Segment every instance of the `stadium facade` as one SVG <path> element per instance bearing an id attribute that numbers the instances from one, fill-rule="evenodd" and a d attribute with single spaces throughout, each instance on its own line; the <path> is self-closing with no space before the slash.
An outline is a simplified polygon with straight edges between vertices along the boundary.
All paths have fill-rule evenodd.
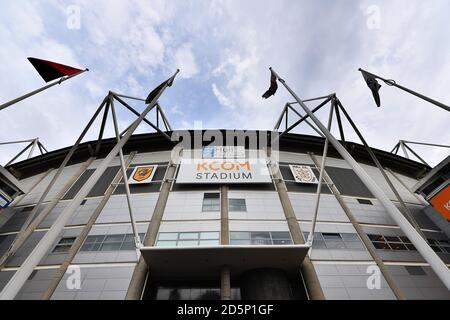
<path id="1" fill-rule="evenodd" d="M 164 138 L 160 133 L 133 135 L 123 148 L 128 178 L 137 180 L 130 187 L 132 205 L 136 228 L 143 243 L 141 250 L 136 250 L 119 157 L 115 158 L 62 229 L 59 235 L 14 299 L 244 299 L 310 299 L 322 295 L 326 299 L 397 299 L 400 295 L 407 299 L 450 299 L 450 293 L 385 209 L 333 147 L 329 147 L 319 207 L 312 248 L 305 245 L 313 223 L 318 174 L 325 140 L 320 137 L 288 133 L 279 138 L 275 160 L 265 146 L 272 132 L 217 130 L 225 139 L 214 147 L 209 146 L 212 137 L 206 131 L 187 131 L 180 135 L 188 135 L 192 142 L 182 148 Z M 96 141 L 81 144 L 36 213 L 34 227 L 26 241 L 3 264 L 0 274 L 0 290 L 4 287 L 116 143 L 116 139 L 102 139 L 96 157 L 93 152 Z M 450 261 L 449 222 L 413 189 L 432 170 L 427 165 L 380 150 L 372 149 L 388 174 L 415 221 L 433 249 L 449 267 Z M 50 152 L 6 167 L 20 182 L 25 193 L 0 212 L 0 255 L 4 255 L 18 234 L 26 229 L 23 225 L 69 150 L 65 148 Z M 403 213 L 403 208 L 362 145 L 346 142 L 346 149 Z M 257 140 L 256 146 L 250 142 L 254 136 Z"/>

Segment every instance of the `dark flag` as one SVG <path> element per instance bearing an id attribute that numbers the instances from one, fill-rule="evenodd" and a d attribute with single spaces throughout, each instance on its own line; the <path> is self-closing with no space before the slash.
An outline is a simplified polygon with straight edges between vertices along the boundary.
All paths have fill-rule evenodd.
<path id="1" fill-rule="evenodd" d="M 73 75 L 82 71 L 83 70 L 69 66 L 57 63 L 50 61 L 28 57 L 28 59 L 30 62 L 45 81 L 48 82 L 60 78 L 64 76 L 69 76 Z"/>
<path id="2" fill-rule="evenodd" d="M 365 80 L 373 95 L 375 101 L 377 105 L 377 107 L 380 107 L 380 101 L 379 90 L 381 87 L 381 86 L 376 79 L 376 78 L 369 74 L 363 70 L 360 70 Z"/>
<path id="3" fill-rule="evenodd" d="M 277 79 L 272 69 L 270 69 L 271 73 L 270 87 L 269 88 L 262 96 L 265 100 L 266 99 L 275 94 L 277 90 L 278 86 L 277 83 Z"/>
<path id="4" fill-rule="evenodd" d="M 151 91 L 146 99 L 145 103 L 148 104 L 151 102 L 164 87 L 167 84 L 168 87 L 172 86 L 175 76 L 175 75 L 173 76 L 162 83 L 152 91 Z"/>

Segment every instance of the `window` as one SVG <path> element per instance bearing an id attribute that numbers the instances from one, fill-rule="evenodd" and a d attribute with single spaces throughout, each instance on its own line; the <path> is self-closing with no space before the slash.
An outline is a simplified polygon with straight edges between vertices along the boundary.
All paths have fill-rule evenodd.
<path id="1" fill-rule="evenodd" d="M 234 211 L 243 212 L 247 211 L 245 199 L 229 199 L 229 210 L 230 212 Z"/>
<path id="2" fill-rule="evenodd" d="M 359 198 L 357 199 L 358 203 L 368 205 L 373 205 L 373 204 L 370 200 L 366 199 L 361 199 Z"/>
<path id="3" fill-rule="evenodd" d="M 219 212 L 220 210 L 220 193 L 205 193 L 204 195 L 202 208 L 202 212 Z"/>
<path id="4" fill-rule="evenodd" d="M 107 251 L 116 251 L 135 250 L 135 243 L 133 234 L 113 234 L 109 235 L 96 235 L 88 236 L 80 250 L 84 252 Z M 144 233 L 139 233 L 141 241 L 143 241 Z"/>
<path id="5" fill-rule="evenodd" d="M 405 268 L 410 275 L 426 275 L 426 273 L 422 267 L 418 266 L 405 266 Z"/>
<path id="6" fill-rule="evenodd" d="M 438 253 L 450 253 L 450 242 L 447 240 L 441 240 L 431 239 L 427 239 L 428 242 L 433 250 Z"/>
<path id="7" fill-rule="evenodd" d="M 364 249 L 363 244 L 360 239 L 356 233 L 326 233 L 314 232 L 313 246 L 312 247 L 316 249 Z M 304 232 L 305 239 L 307 239 L 309 235 L 309 232 Z"/>
<path id="8" fill-rule="evenodd" d="M 76 237 L 65 237 L 67 238 L 62 238 L 54 248 L 52 252 L 53 253 L 64 253 L 68 252 L 75 241 L 76 239 Z"/>
<path id="9" fill-rule="evenodd" d="M 387 236 L 380 235 L 368 234 L 369 239 L 371 240 L 373 244 L 376 249 L 387 250 L 391 250 L 412 251 L 416 251 L 416 248 L 414 246 L 406 236 Z"/>
<path id="10" fill-rule="evenodd" d="M 258 232 L 236 231 L 231 231 L 230 234 L 230 244 L 235 245 L 279 245 L 292 244 L 292 240 L 289 232 Z"/>
<path id="11" fill-rule="evenodd" d="M 163 232 L 159 234 L 155 246 L 163 246 L 167 247 L 178 246 L 210 246 L 219 245 L 219 232 L 179 232 L 181 233 L 173 232 Z"/>

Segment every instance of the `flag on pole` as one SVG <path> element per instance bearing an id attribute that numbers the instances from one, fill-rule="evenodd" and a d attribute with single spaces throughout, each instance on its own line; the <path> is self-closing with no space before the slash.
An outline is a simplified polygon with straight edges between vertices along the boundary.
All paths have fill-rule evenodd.
<path id="1" fill-rule="evenodd" d="M 168 87 L 171 87 L 173 83 L 175 76 L 175 75 L 173 76 L 162 83 L 152 91 L 149 94 L 146 99 L 145 103 L 147 104 L 151 103 L 151 102 L 164 87 L 167 84 Z"/>
<path id="2" fill-rule="evenodd" d="M 381 86 L 378 82 L 375 77 L 369 74 L 363 70 L 360 70 L 363 76 L 363 77 L 371 91 L 373 95 L 375 101 L 377 105 L 377 107 L 380 107 L 380 101 L 379 90 L 381 87 Z"/>
<path id="3" fill-rule="evenodd" d="M 270 69 L 271 73 L 270 86 L 268 90 L 261 96 L 265 99 L 266 99 L 275 94 L 277 90 L 278 86 L 277 83 L 277 79 L 272 69 Z"/>
<path id="4" fill-rule="evenodd" d="M 56 79 L 60 78 L 64 76 L 70 76 L 82 71 L 83 70 L 69 66 L 45 60 L 29 57 L 27 58 L 44 80 L 45 82 L 49 82 Z"/>

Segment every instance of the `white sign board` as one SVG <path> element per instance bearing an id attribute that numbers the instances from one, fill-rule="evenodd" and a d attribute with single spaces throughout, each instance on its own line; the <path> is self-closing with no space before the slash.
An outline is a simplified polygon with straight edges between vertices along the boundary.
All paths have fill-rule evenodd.
<path id="1" fill-rule="evenodd" d="M 129 185 L 130 184 L 141 184 L 150 183 L 156 171 L 157 167 L 157 165 L 147 165 L 145 166 L 139 166 L 135 167 L 131 175 L 128 180 Z"/>
<path id="2" fill-rule="evenodd" d="M 232 184 L 236 183 L 240 184 L 253 183 L 271 183 L 272 181 L 265 159 L 181 159 L 180 167 L 176 182 L 181 183 L 220 184 Z"/>
<path id="3" fill-rule="evenodd" d="M 10 203 L 10 202 L 7 198 L 0 194 L 0 209 L 7 208 Z"/>
<path id="4" fill-rule="evenodd" d="M 296 182 L 301 183 L 313 184 L 317 184 L 319 182 L 318 181 L 312 170 L 310 166 L 298 165 L 289 165 L 290 168 Z"/>
<path id="5" fill-rule="evenodd" d="M 203 152 L 202 155 L 203 159 L 224 159 L 235 158 L 239 159 L 241 158 L 245 158 L 245 148 L 242 146 L 207 146 L 203 148 Z"/>

